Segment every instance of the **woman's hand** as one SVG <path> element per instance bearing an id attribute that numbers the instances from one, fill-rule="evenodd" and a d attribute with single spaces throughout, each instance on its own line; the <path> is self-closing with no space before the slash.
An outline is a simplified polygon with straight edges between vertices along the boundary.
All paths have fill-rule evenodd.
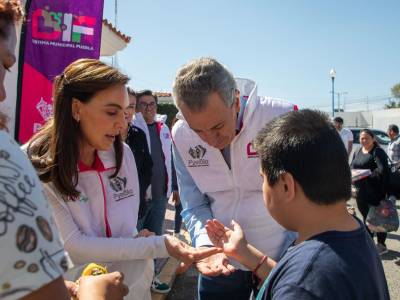
<path id="1" fill-rule="evenodd" d="M 180 260 L 181 262 L 180 266 L 177 271 L 179 273 L 186 271 L 192 264 L 214 254 L 222 252 L 220 251 L 222 250 L 214 247 L 206 248 L 194 248 L 188 245 L 177 238 L 166 234 L 165 239 L 165 244 L 169 255 Z"/>
<path id="2" fill-rule="evenodd" d="M 77 294 L 77 298 L 80 300 L 84 300 L 88 299 L 93 300 L 122 300 L 124 296 L 128 295 L 129 290 L 127 286 L 123 283 L 124 279 L 123 273 L 119 272 L 114 272 L 95 276 L 82 276 L 79 280 L 79 286 Z"/>

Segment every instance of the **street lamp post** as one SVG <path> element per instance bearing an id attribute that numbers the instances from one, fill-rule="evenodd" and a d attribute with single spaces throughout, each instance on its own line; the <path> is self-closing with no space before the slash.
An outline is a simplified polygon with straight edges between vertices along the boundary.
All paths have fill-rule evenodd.
<path id="1" fill-rule="evenodd" d="M 329 73 L 331 77 L 332 83 L 332 117 L 334 117 L 334 94 L 335 96 L 334 89 L 334 82 L 336 74 L 336 73 L 335 69 L 332 68 Z"/>

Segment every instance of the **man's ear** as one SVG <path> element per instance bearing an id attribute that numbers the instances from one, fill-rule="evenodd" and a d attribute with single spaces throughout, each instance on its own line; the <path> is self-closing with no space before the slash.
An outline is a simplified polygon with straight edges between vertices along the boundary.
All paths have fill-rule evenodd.
<path id="1" fill-rule="evenodd" d="M 81 101 L 77 100 L 76 98 L 72 98 L 71 108 L 72 110 L 72 117 L 79 123 L 81 116 L 80 117 L 82 106 L 82 105 Z"/>
<path id="2" fill-rule="evenodd" d="M 296 191 L 296 186 L 294 176 L 293 178 L 292 174 L 286 172 L 282 174 L 281 173 L 280 178 L 282 187 L 284 195 L 285 196 L 284 199 L 289 202 L 293 201 L 295 199 Z"/>

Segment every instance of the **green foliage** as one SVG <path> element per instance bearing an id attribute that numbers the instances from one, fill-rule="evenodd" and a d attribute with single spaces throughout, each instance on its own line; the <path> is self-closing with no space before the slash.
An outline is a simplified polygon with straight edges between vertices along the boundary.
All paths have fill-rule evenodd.
<path id="1" fill-rule="evenodd" d="M 400 101 L 390 100 L 388 105 L 387 103 L 385 106 L 386 109 L 399 108 L 400 108 Z"/>
<path id="2" fill-rule="evenodd" d="M 392 87 L 391 90 L 393 97 L 400 99 L 400 83 L 398 83 Z"/>
<path id="3" fill-rule="evenodd" d="M 400 83 L 396 83 L 391 89 L 391 92 L 394 99 L 391 99 L 389 102 L 389 104 L 386 104 L 385 107 L 386 109 L 399 108 L 400 108 Z"/>
<path id="4" fill-rule="evenodd" d="M 158 105 L 157 112 L 158 114 L 167 115 L 167 122 L 166 122 L 169 128 L 171 129 L 171 122 L 176 115 L 178 111 L 174 104 L 170 103 L 159 103 Z"/>

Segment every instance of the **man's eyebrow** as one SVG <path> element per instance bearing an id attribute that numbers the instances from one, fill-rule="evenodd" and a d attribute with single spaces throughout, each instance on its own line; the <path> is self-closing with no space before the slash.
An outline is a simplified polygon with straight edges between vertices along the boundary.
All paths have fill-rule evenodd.
<path id="1" fill-rule="evenodd" d="M 215 129 L 216 128 L 223 124 L 225 121 L 221 121 L 221 122 L 215 125 L 211 128 L 209 130 Z M 204 131 L 201 129 L 197 129 L 190 127 L 193 131 L 198 132 Z"/>

